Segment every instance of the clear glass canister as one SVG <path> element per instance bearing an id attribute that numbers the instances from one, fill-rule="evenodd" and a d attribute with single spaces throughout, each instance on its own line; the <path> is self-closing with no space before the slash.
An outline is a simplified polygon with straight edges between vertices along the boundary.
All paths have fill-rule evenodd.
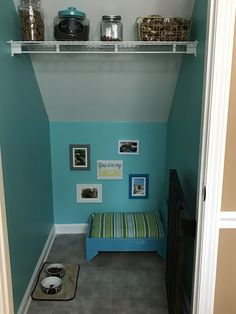
<path id="1" fill-rule="evenodd" d="M 102 18 L 100 33 L 100 40 L 103 41 L 122 41 L 123 39 L 123 24 L 121 20 L 121 16 L 119 15 L 103 15 Z"/>
<path id="2" fill-rule="evenodd" d="M 19 5 L 18 10 L 19 15 L 21 24 L 21 31 L 23 40 L 28 41 L 44 41 L 44 22 L 43 9 L 42 11 L 40 0 L 21 0 L 21 4 Z"/>

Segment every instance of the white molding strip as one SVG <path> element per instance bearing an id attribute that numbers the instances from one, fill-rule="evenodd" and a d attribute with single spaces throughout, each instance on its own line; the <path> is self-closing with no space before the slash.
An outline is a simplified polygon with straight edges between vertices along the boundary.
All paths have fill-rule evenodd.
<path id="1" fill-rule="evenodd" d="M 236 211 L 223 211 L 220 213 L 219 228 L 222 229 L 236 229 Z"/>
<path id="2" fill-rule="evenodd" d="M 12 314 L 14 311 L 13 301 L 12 282 L 10 263 L 10 257 L 8 239 L 7 223 L 6 212 L 5 197 L 4 188 L 2 163 L 1 152 L 1 147 L 0 150 L 0 313 L 5 314 Z"/>
<path id="3" fill-rule="evenodd" d="M 89 224 L 55 224 L 55 233 L 58 234 L 82 234 L 87 233 L 88 225 Z"/>
<path id="4" fill-rule="evenodd" d="M 42 252 L 36 266 L 23 298 L 21 302 L 21 304 L 18 310 L 17 314 L 23 314 L 27 313 L 28 309 L 30 305 L 31 299 L 31 294 L 32 288 L 36 282 L 38 273 L 41 267 L 43 262 L 47 259 L 48 254 L 50 250 L 55 237 L 55 227 L 53 226 L 51 230 L 49 235 Z"/>

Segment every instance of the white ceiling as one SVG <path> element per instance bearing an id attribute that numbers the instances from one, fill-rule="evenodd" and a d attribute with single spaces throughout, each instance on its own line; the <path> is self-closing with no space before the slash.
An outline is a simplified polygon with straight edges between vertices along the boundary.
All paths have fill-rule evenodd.
<path id="1" fill-rule="evenodd" d="M 148 121 L 163 122 L 167 121 L 181 62 L 181 57 L 176 55 L 63 55 L 40 55 L 31 56 L 38 83 L 50 121 Z M 105 14 L 118 14 L 122 16 L 124 27 L 124 40 L 136 40 L 135 21 L 137 17 L 152 14 L 158 14 L 164 16 L 173 16 L 190 17 L 193 9 L 194 0 L 121 0 L 117 1 L 111 0 L 101 0 L 97 1 L 89 0 L 72 1 L 59 0 L 55 1 L 41 0 L 42 6 L 45 14 L 46 34 L 46 40 L 53 40 L 53 20 L 59 10 L 65 9 L 69 6 L 73 6 L 82 11 L 86 12 L 90 22 L 90 40 L 98 40 L 101 16 Z M 13 1 L 18 5 L 18 0 Z"/>

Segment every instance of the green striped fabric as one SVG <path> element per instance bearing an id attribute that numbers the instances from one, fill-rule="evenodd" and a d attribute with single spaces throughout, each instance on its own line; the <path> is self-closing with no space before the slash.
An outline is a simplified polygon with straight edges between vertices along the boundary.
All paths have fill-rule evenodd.
<path id="1" fill-rule="evenodd" d="M 134 213 L 95 213 L 91 215 L 93 216 L 90 237 L 97 238 L 161 238 L 165 236 L 163 227 L 158 211 L 157 213 L 151 212 L 143 213 L 145 212 L 138 212 Z"/>

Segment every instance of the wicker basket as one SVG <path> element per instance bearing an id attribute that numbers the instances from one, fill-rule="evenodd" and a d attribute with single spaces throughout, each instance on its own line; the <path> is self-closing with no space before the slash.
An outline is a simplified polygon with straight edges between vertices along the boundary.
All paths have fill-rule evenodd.
<path id="1" fill-rule="evenodd" d="M 189 37 L 190 32 L 191 24 L 190 20 L 185 19 L 176 17 L 172 18 L 173 17 L 162 17 L 158 15 L 149 15 L 151 16 L 139 17 L 137 18 L 136 23 L 138 31 L 138 39 L 142 41 L 187 41 Z"/>

